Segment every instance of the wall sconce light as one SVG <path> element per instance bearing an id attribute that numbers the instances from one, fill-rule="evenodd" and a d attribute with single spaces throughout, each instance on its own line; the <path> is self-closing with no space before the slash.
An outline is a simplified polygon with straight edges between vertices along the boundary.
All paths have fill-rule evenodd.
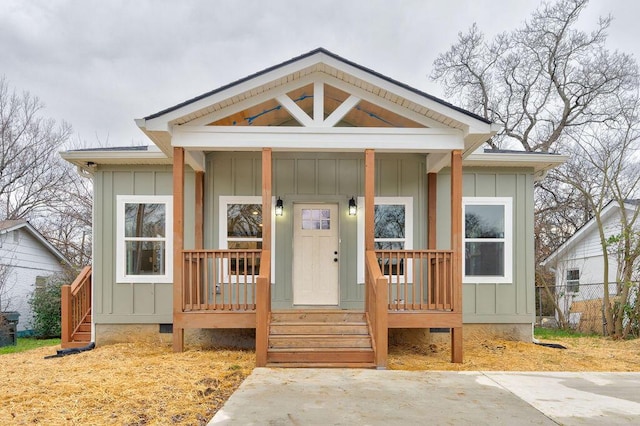
<path id="1" fill-rule="evenodd" d="M 349 199 L 349 215 L 351 216 L 355 216 L 357 213 L 357 205 L 354 197 L 351 197 L 350 201 Z"/>
<path id="2" fill-rule="evenodd" d="M 281 198 L 279 196 L 278 198 L 275 205 L 275 215 L 278 216 L 282 216 L 283 214 L 283 202 Z"/>

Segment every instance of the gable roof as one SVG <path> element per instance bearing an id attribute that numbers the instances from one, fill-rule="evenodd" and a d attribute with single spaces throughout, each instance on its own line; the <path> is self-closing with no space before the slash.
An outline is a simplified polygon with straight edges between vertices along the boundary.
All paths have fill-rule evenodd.
<path id="1" fill-rule="evenodd" d="M 418 125 L 391 125 L 392 129 L 374 125 L 365 125 L 375 128 L 383 143 L 368 148 L 377 149 L 402 150 L 403 146 L 395 145 L 389 141 L 419 140 L 425 135 L 435 135 L 417 149 L 412 145 L 412 152 L 444 151 L 446 142 L 455 139 L 460 142 L 456 147 L 463 150 L 464 158 L 498 131 L 499 127 L 484 118 L 341 57 L 324 49 L 319 48 L 140 119 L 135 120 L 138 127 L 171 159 L 174 146 L 188 147 L 187 157 L 200 150 L 196 156 L 202 159 L 202 152 L 208 149 L 251 149 L 257 146 L 288 149 L 297 149 L 298 145 L 287 144 L 291 140 L 298 141 L 297 135 L 305 135 L 307 144 L 303 149 L 318 147 L 334 150 L 359 150 L 363 147 L 351 141 L 360 141 L 372 132 L 359 132 L 360 123 L 350 128 L 322 122 L 322 112 L 314 110 L 310 119 L 288 95 L 309 86 L 314 94 L 316 85 L 345 93 L 350 99 L 340 100 L 343 113 L 359 109 L 359 102 L 380 110 L 385 114 L 414 122 Z M 240 130 L 236 125 L 241 123 L 231 118 L 236 114 L 257 108 L 249 118 L 280 109 L 280 106 L 289 111 L 300 126 L 295 129 L 274 122 Z M 204 167 L 196 158 L 186 158 L 191 167 Z M 313 98 L 312 105 L 327 97 L 326 91 L 323 98 L 305 94 L 304 99 Z M 376 115 L 368 110 L 360 112 L 362 117 Z M 326 147 L 326 140 L 332 141 L 336 146 Z M 191 136 L 188 142 L 183 141 L 189 131 Z M 293 114 L 291 108 L 300 112 Z M 225 117 L 230 123 L 223 122 Z M 262 136 L 259 143 L 256 138 Z"/>
<path id="2" fill-rule="evenodd" d="M 27 232 L 39 242 L 62 263 L 72 268 L 72 265 L 62 252 L 61 252 L 54 246 L 34 227 L 26 220 L 22 219 L 16 220 L 8 220 L 0 221 L 0 235 L 7 234 L 21 229 Z"/>
<path id="3" fill-rule="evenodd" d="M 597 229 L 597 224 L 595 218 L 591 218 L 560 246 L 545 259 L 541 264 L 544 267 L 550 266 L 556 262 L 560 256 L 575 247 L 588 235 Z M 600 214 L 603 221 L 620 209 L 619 206 L 612 201 L 609 201 L 603 208 Z M 632 211 L 640 206 L 640 199 L 628 199 L 624 201 L 625 208 L 632 210 Z"/>
<path id="4" fill-rule="evenodd" d="M 342 57 L 323 48 L 319 47 L 311 51 L 285 61 L 279 64 L 269 67 L 250 75 L 190 99 L 150 115 L 143 119 L 150 120 L 161 116 L 184 107 L 211 96 L 217 94 L 264 75 L 318 54 L 322 54 L 383 80 L 414 93 L 429 100 L 434 101 L 448 108 L 450 108 L 477 120 L 490 124 L 490 121 L 478 115 L 424 92 L 363 66 Z"/>

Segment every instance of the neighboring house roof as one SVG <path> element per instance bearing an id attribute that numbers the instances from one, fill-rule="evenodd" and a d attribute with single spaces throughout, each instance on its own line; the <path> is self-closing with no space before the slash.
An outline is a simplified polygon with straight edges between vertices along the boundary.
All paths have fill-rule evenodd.
<path id="1" fill-rule="evenodd" d="M 7 234 L 21 229 L 27 232 L 38 241 L 59 260 L 59 261 L 67 266 L 72 267 L 72 265 L 62 252 L 61 252 L 53 245 L 36 229 L 26 220 L 22 219 L 17 220 L 8 220 L 0 221 L 0 235 Z"/>
<path id="2" fill-rule="evenodd" d="M 559 259 L 563 255 L 578 245 L 588 235 L 592 232 L 596 231 L 597 225 L 595 218 L 591 218 L 560 246 L 553 252 L 542 262 L 542 266 L 546 267 L 555 264 Z M 619 206 L 611 200 L 603 208 L 600 215 L 603 222 L 604 222 L 612 215 L 619 210 Z M 627 199 L 624 204 L 626 208 L 632 211 L 640 206 L 640 199 Z"/>

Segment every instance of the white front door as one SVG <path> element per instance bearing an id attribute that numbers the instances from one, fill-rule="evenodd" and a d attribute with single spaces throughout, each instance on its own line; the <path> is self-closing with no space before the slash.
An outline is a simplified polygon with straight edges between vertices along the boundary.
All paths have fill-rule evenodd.
<path id="1" fill-rule="evenodd" d="M 339 305 L 339 235 L 338 208 L 337 204 L 294 204 L 293 263 L 293 305 Z"/>

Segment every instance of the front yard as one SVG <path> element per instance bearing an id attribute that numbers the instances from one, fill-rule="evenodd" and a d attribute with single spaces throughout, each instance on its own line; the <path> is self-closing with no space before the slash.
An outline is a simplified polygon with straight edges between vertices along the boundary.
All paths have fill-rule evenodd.
<path id="1" fill-rule="evenodd" d="M 47 355 L 55 354 L 56 346 L 38 348 L 26 352 L 0 355 L 0 424 L 78 424 L 152 425 L 157 424 L 206 424 L 254 367 L 255 359 L 253 352 L 229 350 L 190 350 L 174 354 L 169 346 L 138 343 L 104 346 L 88 352 L 61 358 L 43 359 Z M 465 343 L 465 360 L 463 364 L 450 364 L 449 344 L 441 343 L 420 347 L 414 346 L 392 347 L 388 363 L 391 369 L 416 370 L 607 371 L 640 371 L 640 341 L 615 341 L 594 337 L 554 336 L 553 342 L 563 344 L 568 349 L 556 349 L 528 343 L 491 339 L 486 336 L 467 336 Z"/>

